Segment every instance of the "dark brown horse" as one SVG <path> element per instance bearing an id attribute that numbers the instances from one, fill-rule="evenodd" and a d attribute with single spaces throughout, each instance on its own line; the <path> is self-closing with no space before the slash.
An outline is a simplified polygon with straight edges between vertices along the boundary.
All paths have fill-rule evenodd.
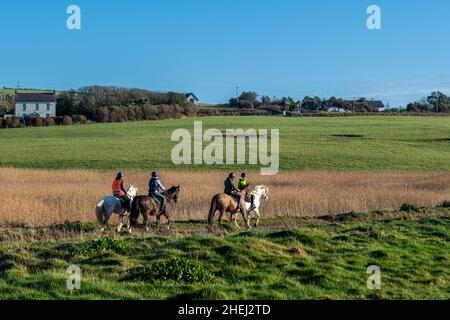
<path id="1" fill-rule="evenodd" d="M 170 214 L 167 209 L 167 204 L 173 201 L 177 203 L 179 199 L 180 186 L 172 186 L 171 188 L 161 194 L 165 197 L 167 202 L 166 207 L 164 211 L 160 212 L 160 205 L 158 205 L 152 197 L 146 196 L 138 196 L 134 198 L 132 205 L 130 217 L 130 234 L 132 227 L 137 227 L 139 215 L 140 217 L 141 213 L 144 219 L 144 224 L 148 232 L 149 228 L 149 216 L 157 216 L 157 224 L 159 229 L 160 225 L 161 215 L 167 217 L 169 229 L 171 222 Z"/>

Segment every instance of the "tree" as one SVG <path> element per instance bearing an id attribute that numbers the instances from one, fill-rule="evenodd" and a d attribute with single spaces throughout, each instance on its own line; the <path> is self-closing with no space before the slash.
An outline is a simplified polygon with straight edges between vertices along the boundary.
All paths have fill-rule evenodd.
<path id="1" fill-rule="evenodd" d="M 290 97 L 285 97 L 282 99 L 282 103 L 286 110 L 289 111 L 294 111 L 296 109 L 297 105 L 294 99 Z"/>
<path id="2" fill-rule="evenodd" d="M 309 111 L 316 111 L 320 110 L 322 106 L 322 102 L 320 98 L 316 96 L 317 97 L 312 98 L 307 96 L 303 99 L 302 104 L 302 108 Z"/>
<path id="3" fill-rule="evenodd" d="M 262 104 L 266 106 L 271 104 L 271 101 L 270 97 L 266 96 L 263 96 L 261 99 Z"/>
<path id="4" fill-rule="evenodd" d="M 427 101 L 430 105 L 434 106 L 434 111 L 437 112 L 443 112 L 447 111 L 449 102 L 449 98 L 446 95 L 439 91 L 433 91 L 430 96 L 427 97 Z"/>

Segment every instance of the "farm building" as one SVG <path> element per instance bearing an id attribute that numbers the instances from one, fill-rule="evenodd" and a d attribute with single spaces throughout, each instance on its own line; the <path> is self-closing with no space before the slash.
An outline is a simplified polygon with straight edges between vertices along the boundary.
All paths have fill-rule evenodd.
<path id="1" fill-rule="evenodd" d="M 15 116 L 18 117 L 32 116 L 41 117 L 56 117 L 56 97 L 55 92 L 51 93 L 46 92 L 44 93 L 15 93 Z"/>
<path id="2" fill-rule="evenodd" d="M 199 100 L 194 93 L 186 93 L 185 96 L 188 102 L 195 104 L 198 104 Z"/>

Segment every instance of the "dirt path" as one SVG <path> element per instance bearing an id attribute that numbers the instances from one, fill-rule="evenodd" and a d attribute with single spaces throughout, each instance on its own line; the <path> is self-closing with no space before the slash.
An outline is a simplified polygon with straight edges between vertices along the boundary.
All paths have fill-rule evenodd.
<path id="1" fill-rule="evenodd" d="M 165 225 L 158 231 L 153 223 L 151 231 L 147 232 L 142 228 L 136 229 L 131 236 L 125 230 L 119 235 L 114 231 L 115 225 L 111 226 L 111 230 L 101 234 L 98 226 L 94 223 L 83 223 L 79 222 L 56 225 L 45 227 L 28 227 L 21 225 L 0 225 L 0 241 L 18 241 L 60 240 L 77 238 L 82 240 L 87 239 L 98 238 L 102 236 L 119 237 L 159 237 L 163 236 L 178 237 L 198 235 L 222 235 L 232 233 L 246 232 L 242 221 L 239 221 L 242 229 L 238 230 L 230 225 L 227 220 L 220 229 L 215 223 L 213 232 L 208 231 L 206 221 L 201 220 L 175 222 L 171 230 L 167 230 Z M 263 219 L 259 227 L 251 230 L 266 230 L 282 228 L 298 228 L 320 224 L 340 223 L 353 222 L 368 223 L 375 221 L 408 220 L 425 218 L 426 217 L 450 217 L 450 208 L 421 208 L 418 212 L 412 211 L 405 212 L 399 211 L 379 211 L 368 213 L 357 213 L 353 212 L 342 214 L 313 217 L 283 217 Z"/>

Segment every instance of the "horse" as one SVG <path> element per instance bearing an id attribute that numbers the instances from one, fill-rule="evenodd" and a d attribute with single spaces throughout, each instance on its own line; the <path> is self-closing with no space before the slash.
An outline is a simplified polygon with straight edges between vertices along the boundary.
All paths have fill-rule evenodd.
<path id="1" fill-rule="evenodd" d="M 112 196 L 105 196 L 101 201 L 97 203 L 96 208 L 96 215 L 98 223 L 102 226 L 101 233 L 107 228 L 109 229 L 109 221 L 114 213 L 120 215 L 120 222 L 117 228 L 117 232 L 120 233 L 124 223 L 124 219 L 127 215 L 127 210 L 123 208 L 121 200 L 116 197 Z M 127 191 L 127 196 L 132 202 L 138 193 L 138 188 L 132 184 Z M 129 231 L 131 226 L 128 226 Z"/>
<path id="2" fill-rule="evenodd" d="M 168 228 L 170 229 L 171 222 L 170 215 L 167 209 L 167 204 L 165 210 L 160 213 L 160 207 L 152 197 L 148 196 L 136 196 L 133 201 L 130 216 L 130 227 L 129 231 L 132 232 L 132 227 L 137 227 L 139 215 L 143 214 L 142 215 L 144 219 L 144 224 L 147 232 L 149 229 L 149 216 L 157 216 L 157 228 L 160 229 L 160 224 L 161 216 L 163 215 L 167 218 L 168 222 Z M 180 186 L 173 186 L 169 189 L 162 193 L 166 199 L 169 204 L 172 200 L 177 204 L 179 200 Z"/>
<path id="3" fill-rule="evenodd" d="M 269 189 L 267 186 L 263 185 L 257 185 L 251 195 L 255 196 L 254 197 L 254 203 L 255 209 L 254 209 L 250 211 L 251 205 L 251 203 L 247 202 L 246 203 L 246 209 L 248 210 L 248 214 L 249 224 L 251 224 L 251 218 L 256 217 L 257 219 L 255 223 L 254 227 L 258 227 L 261 217 L 259 210 L 259 208 L 261 204 L 261 199 L 268 200 L 269 200 Z"/>
<path id="4" fill-rule="evenodd" d="M 240 210 L 237 209 L 237 201 L 232 197 L 228 195 L 222 193 L 216 195 L 212 198 L 209 212 L 208 219 L 209 230 L 212 230 L 215 215 L 218 210 L 219 212 L 219 227 L 222 223 L 223 217 L 226 212 L 232 213 L 230 219 L 236 228 L 240 229 L 240 227 L 237 223 L 237 212 L 240 211 L 242 215 L 246 225 L 246 229 L 251 229 L 248 218 L 247 207 L 245 203 L 244 195 L 241 196 L 241 203 Z"/>

